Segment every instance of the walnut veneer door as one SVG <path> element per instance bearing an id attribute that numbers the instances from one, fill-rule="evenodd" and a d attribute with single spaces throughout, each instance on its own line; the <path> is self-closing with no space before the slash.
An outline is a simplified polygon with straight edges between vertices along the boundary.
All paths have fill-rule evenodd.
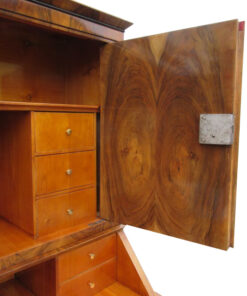
<path id="1" fill-rule="evenodd" d="M 243 32 L 239 31 L 239 24 L 237 20 L 178 31 L 106 45 L 101 56 L 102 113 L 101 118 L 101 197 L 100 211 L 102 218 L 147 229 L 223 249 L 233 245 L 233 238 L 239 119 Z M 199 144 L 199 116 L 204 113 L 233 113 L 235 117 L 235 133 L 234 144 L 230 146 L 206 145 Z"/>

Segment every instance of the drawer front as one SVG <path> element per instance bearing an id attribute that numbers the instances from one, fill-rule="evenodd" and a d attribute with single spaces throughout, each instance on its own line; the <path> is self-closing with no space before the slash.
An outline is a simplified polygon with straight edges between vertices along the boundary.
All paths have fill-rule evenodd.
<path id="1" fill-rule="evenodd" d="M 66 282 L 59 287 L 59 296 L 90 296 L 94 295 L 106 287 L 110 285 L 116 281 L 116 259 L 114 258 L 105 263 L 79 275 L 71 280 Z"/>
<path id="2" fill-rule="evenodd" d="M 70 193 L 47 198 L 40 199 L 36 201 L 37 219 L 37 231 L 39 236 L 47 234 L 60 230 L 64 228 L 73 226 L 84 222 L 88 218 L 96 216 L 96 190 L 97 189 L 93 188 L 86 189 Z"/>
<path id="3" fill-rule="evenodd" d="M 42 112 L 34 112 L 34 129 L 35 147 L 35 151 L 37 154 L 58 153 L 77 151 L 88 149 L 94 149 L 96 136 L 95 137 L 96 119 L 96 115 L 92 113 L 64 113 Z"/>
<path id="4" fill-rule="evenodd" d="M 84 151 L 86 152 L 69 153 L 35 157 L 36 177 L 36 194 L 39 195 L 50 193 L 76 187 L 87 185 L 96 184 L 96 151 Z"/>
<path id="5" fill-rule="evenodd" d="M 85 271 L 102 263 L 116 256 L 116 233 L 111 235 L 84 246 L 63 254 L 59 256 L 57 260 L 58 276 L 58 281 L 61 282 L 65 281 L 80 273 Z"/>

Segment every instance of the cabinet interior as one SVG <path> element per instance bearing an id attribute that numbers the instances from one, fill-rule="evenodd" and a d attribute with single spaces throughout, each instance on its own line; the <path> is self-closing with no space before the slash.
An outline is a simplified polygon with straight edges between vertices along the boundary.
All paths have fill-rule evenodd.
<path id="1" fill-rule="evenodd" d="M 1 44 L 0 49 L 0 100 L 68 104 L 99 105 L 99 57 L 100 49 L 104 44 L 104 42 L 83 38 L 77 38 L 72 36 L 59 33 L 55 31 L 50 31 L 14 21 L 1 18 L 0 23 Z"/>

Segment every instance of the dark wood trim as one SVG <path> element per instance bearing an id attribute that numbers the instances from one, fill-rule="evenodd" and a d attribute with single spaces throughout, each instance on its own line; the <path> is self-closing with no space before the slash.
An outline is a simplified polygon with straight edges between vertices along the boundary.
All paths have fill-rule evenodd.
<path id="1" fill-rule="evenodd" d="M 81 4 L 70 0 L 62 1 L 53 3 L 53 1 L 49 0 L 26 0 L 35 3 L 65 13 L 69 14 L 73 16 L 81 18 L 110 28 L 122 32 L 133 24 L 133 23 L 127 21 L 105 13 L 95 9 Z"/>
<path id="2" fill-rule="evenodd" d="M 4 101 L 0 101 L 0 111 L 43 111 L 64 112 L 85 112 L 83 113 L 90 112 L 99 112 L 100 109 L 99 106 L 82 105 L 64 104 L 59 104 L 39 103 L 20 102 Z"/>
<path id="3" fill-rule="evenodd" d="M 0 239 L 2 236 L 2 243 L 0 240 L 0 278 L 17 272 L 23 270 L 40 263 L 56 257 L 57 255 L 81 246 L 103 237 L 112 233 L 123 229 L 124 226 L 101 219 L 96 219 L 79 226 L 64 230 L 51 235 L 48 235 L 39 239 L 34 239 L 23 231 L 15 226 L 1 219 L 0 220 Z M 6 248 L 8 244 L 10 248 Z"/>
<path id="4" fill-rule="evenodd" d="M 80 18 L 55 10 L 24 0 L 0 0 L 0 17 L 2 17 L 21 22 L 60 32 L 79 37 L 98 40 L 108 43 L 115 41 L 123 41 L 123 33 L 105 26 L 100 25 L 94 22 L 90 21 Z"/>

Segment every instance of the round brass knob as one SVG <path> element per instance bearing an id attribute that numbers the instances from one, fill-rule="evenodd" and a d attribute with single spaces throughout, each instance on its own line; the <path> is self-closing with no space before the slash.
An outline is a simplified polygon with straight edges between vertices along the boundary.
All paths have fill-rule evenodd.
<path id="1" fill-rule="evenodd" d="M 95 258 L 95 254 L 94 253 L 90 253 L 88 254 L 91 260 L 94 260 Z"/>
<path id="2" fill-rule="evenodd" d="M 93 282 L 89 282 L 88 284 L 91 289 L 95 288 L 95 283 Z"/>
<path id="3" fill-rule="evenodd" d="M 66 172 L 67 175 L 71 175 L 72 173 L 72 169 L 67 169 Z"/>
<path id="4" fill-rule="evenodd" d="M 73 130 L 69 128 L 66 130 L 66 133 L 69 137 L 71 135 L 72 131 Z"/>
<path id="5" fill-rule="evenodd" d="M 73 209 L 67 209 L 67 214 L 69 215 L 73 215 Z"/>

